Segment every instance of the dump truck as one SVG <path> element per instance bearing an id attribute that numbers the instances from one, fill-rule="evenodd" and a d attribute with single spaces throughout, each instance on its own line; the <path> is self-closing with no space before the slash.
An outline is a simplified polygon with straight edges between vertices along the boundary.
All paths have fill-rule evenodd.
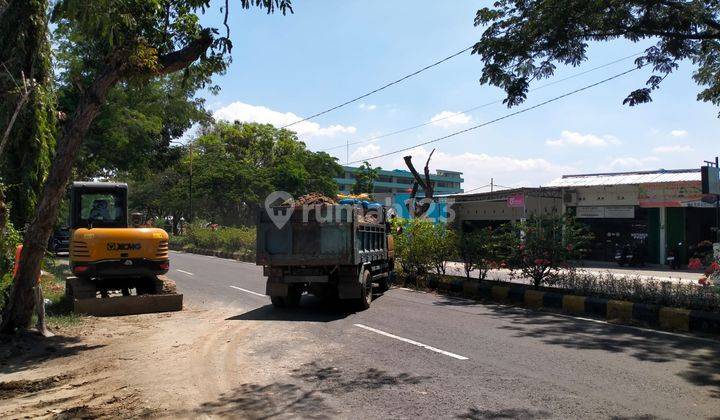
<path id="1" fill-rule="evenodd" d="M 364 207 L 338 204 L 326 205 L 312 207 L 309 211 L 287 207 L 269 207 L 258 210 L 256 264 L 263 266 L 263 274 L 267 277 L 266 292 L 275 307 L 297 306 L 304 291 L 323 298 L 337 298 L 350 303 L 360 310 L 368 309 L 372 301 L 374 288 L 379 291 L 386 291 L 394 278 L 394 260 L 393 239 L 387 219 L 387 209 L 380 207 L 372 210 L 376 214 L 370 215 Z"/>
<path id="2" fill-rule="evenodd" d="M 66 294 L 73 300 L 75 311 L 95 315 L 117 315 L 182 310 L 182 295 L 177 294 L 171 281 L 163 276 L 169 269 L 168 233 L 161 229 L 130 226 L 128 220 L 127 184 L 120 183 L 74 182 L 70 190 L 70 242 L 69 265 L 74 276 L 67 279 Z M 110 296 L 116 292 L 120 296 Z"/>

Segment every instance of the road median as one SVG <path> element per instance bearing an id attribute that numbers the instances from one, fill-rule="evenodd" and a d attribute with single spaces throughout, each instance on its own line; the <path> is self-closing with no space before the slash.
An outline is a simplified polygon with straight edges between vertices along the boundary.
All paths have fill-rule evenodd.
<path id="1" fill-rule="evenodd" d="M 437 292 L 483 301 L 489 301 L 522 306 L 532 309 L 555 311 L 577 316 L 584 316 L 602 319 L 616 323 L 639 325 L 670 331 L 695 332 L 714 334 L 720 334 L 720 313 L 611 299 L 591 296 L 584 296 L 568 293 L 561 290 L 535 290 L 529 286 L 493 281 L 485 281 L 445 275 L 428 277 L 427 287 Z"/>

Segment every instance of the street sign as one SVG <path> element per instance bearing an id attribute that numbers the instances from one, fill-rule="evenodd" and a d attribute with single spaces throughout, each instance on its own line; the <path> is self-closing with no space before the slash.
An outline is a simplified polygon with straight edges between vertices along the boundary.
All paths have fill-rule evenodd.
<path id="1" fill-rule="evenodd" d="M 705 166 L 701 168 L 702 182 L 702 194 L 711 194 L 720 195 L 720 168 L 713 166 Z"/>

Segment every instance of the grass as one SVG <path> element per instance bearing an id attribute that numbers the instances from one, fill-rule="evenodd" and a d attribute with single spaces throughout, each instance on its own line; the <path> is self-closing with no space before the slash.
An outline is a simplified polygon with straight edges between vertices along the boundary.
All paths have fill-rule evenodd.
<path id="1" fill-rule="evenodd" d="M 45 272 L 41 279 L 41 285 L 44 297 L 52 302 L 46 306 L 46 321 L 49 328 L 61 329 L 77 325 L 81 322 L 82 318 L 81 316 L 73 312 L 73 303 L 65 294 L 65 280 L 70 274 L 69 267 L 67 264 L 56 259 L 47 259 L 45 266 Z"/>

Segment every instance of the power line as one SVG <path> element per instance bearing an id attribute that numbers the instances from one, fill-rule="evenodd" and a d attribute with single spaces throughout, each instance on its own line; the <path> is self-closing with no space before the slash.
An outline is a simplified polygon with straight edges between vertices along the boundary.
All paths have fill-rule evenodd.
<path id="1" fill-rule="evenodd" d="M 538 108 L 589 89 L 608 82 L 637 70 L 642 67 L 636 67 L 597 82 L 542 102 L 533 106 L 516 111 L 486 122 L 440 137 L 390 152 L 368 158 L 350 162 L 348 164 L 353 164 L 365 161 L 368 161 L 388 156 L 410 150 L 420 146 L 438 142 L 464 133 L 478 129 L 503 120 Z"/>
<path id="2" fill-rule="evenodd" d="M 391 132 L 375 136 L 365 139 L 328 148 L 321 150 L 325 152 L 364 143 L 373 141 L 427 126 L 436 122 L 445 120 L 453 117 L 459 115 L 475 111 L 479 109 L 503 102 L 502 98 L 455 113 L 450 114 L 444 117 L 408 127 Z M 634 54 L 620 58 L 596 67 L 554 81 L 529 90 L 529 92 L 537 91 L 545 88 L 598 70 L 643 54 L 643 52 L 639 52 Z"/>
<path id="3" fill-rule="evenodd" d="M 279 128 L 287 128 L 302 122 L 310 120 L 338 109 L 360 100 L 401 82 L 419 74 L 427 70 L 445 62 L 466 52 L 473 48 L 473 45 L 422 68 L 418 70 L 373 90 L 369 92 L 349 100 L 325 110 L 283 126 Z"/>

